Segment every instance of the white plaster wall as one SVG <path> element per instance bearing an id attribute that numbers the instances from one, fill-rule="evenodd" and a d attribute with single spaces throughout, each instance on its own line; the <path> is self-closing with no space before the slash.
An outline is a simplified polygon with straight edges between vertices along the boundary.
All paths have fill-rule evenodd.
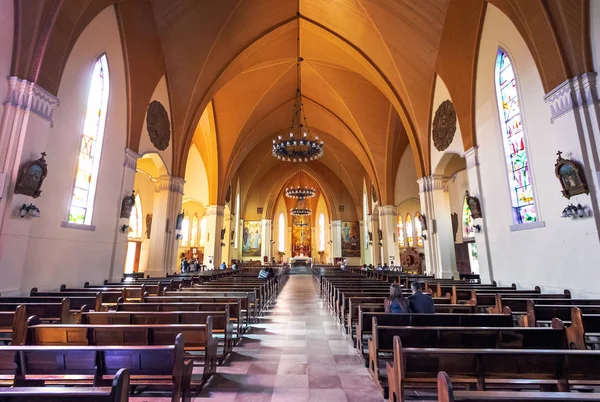
<path id="1" fill-rule="evenodd" d="M 457 118 L 456 130 L 452 142 L 448 148 L 441 152 L 436 149 L 433 142 L 433 136 L 431 139 L 431 171 L 437 173 L 436 169 L 440 161 L 445 153 L 456 153 L 460 155 L 464 155 L 464 149 L 461 131 L 459 123 Z M 446 86 L 441 77 L 437 76 L 434 95 L 431 120 L 432 128 L 435 113 L 440 105 L 442 103 L 446 100 L 452 100 Z"/>
<path id="2" fill-rule="evenodd" d="M 413 154 L 410 147 L 406 147 L 398 166 L 395 183 L 395 196 L 394 201 L 396 205 L 410 198 L 419 198 L 419 192 Z"/>
<path id="3" fill-rule="evenodd" d="M 134 186 L 135 191 L 140 197 L 142 214 L 143 228 L 143 239 L 140 252 L 140 259 L 138 268 L 139 272 L 145 272 L 148 262 L 148 257 L 150 242 L 146 235 L 147 228 L 146 221 L 146 214 L 153 214 L 154 196 L 155 185 L 145 173 L 138 172 L 135 177 Z M 151 237 L 152 235 L 152 229 L 151 231 Z"/>
<path id="4" fill-rule="evenodd" d="M 316 210 L 313 212 L 314 216 L 314 235 L 312 241 L 313 253 L 312 258 L 316 263 L 320 263 L 319 261 L 320 257 L 318 253 L 319 251 L 319 216 L 322 212 L 324 216 L 324 225 L 325 239 L 324 250 L 325 252 L 323 258 L 324 263 L 326 263 L 330 257 L 330 248 L 328 243 L 331 239 L 331 234 L 329 229 L 330 225 L 329 211 L 328 211 L 326 203 L 322 195 L 321 194 L 318 201 Z"/>
<path id="5" fill-rule="evenodd" d="M 114 9 L 110 6 L 99 14 L 82 33 L 71 52 L 64 71 L 58 94 L 61 104 L 55 112 L 54 128 L 49 130 L 46 147 L 49 173 L 43 185 L 43 194 L 35 202 L 41 210 L 42 217 L 33 221 L 25 264 L 13 266 L 24 271 L 21 288 L 27 290 L 36 285 L 42 289 L 54 289 L 63 283 L 73 286 L 82 286 L 84 282 L 98 283 L 108 277 L 111 262 L 121 200 L 120 190 L 123 168 L 127 116 L 126 85 L 120 36 Z M 95 231 L 61 228 L 61 222 L 66 220 L 75 173 L 87 100 L 90 76 L 95 60 L 103 51 L 107 54 L 110 76 L 110 90 L 107 116 L 92 223 L 96 227 Z M 30 119 L 27 136 L 26 146 L 39 147 L 37 134 L 39 127 Z"/>
<path id="6" fill-rule="evenodd" d="M 4 79 L 10 75 L 10 69 L 12 57 L 14 21 L 14 0 L 0 0 L 0 78 Z M 0 100 L 4 101 L 7 91 L 7 86 L 5 82 L 0 83 Z"/>
<path id="7" fill-rule="evenodd" d="M 577 297 L 600 296 L 595 285 L 600 279 L 600 275 L 591 262 L 600 259 L 600 248 L 597 231 L 593 219 L 576 221 L 560 218 L 561 211 L 570 202 L 590 205 L 589 196 L 578 196 L 569 201 L 562 197 L 560 184 L 554 175 L 554 167 L 557 149 L 562 150 L 569 157 L 581 160 L 576 129 L 570 131 L 560 130 L 550 122 L 550 111 L 544 100 L 544 92 L 535 63 L 525 43 L 512 23 L 500 10 L 490 4 L 487 9 L 482 35 L 477 66 L 476 99 L 476 130 L 482 181 L 482 198 L 486 219 L 492 268 L 495 280 L 502 284 L 516 283 L 521 287 L 530 288 L 539 284 L 546 292 L 558 292 L 565 288 L 571 289 Z M 511 231 L 512 217 L 501 128 L 495 90 L 495 69 L 496 57 L 499 45 L 508 51 L 515 66 L 521 97 L 521 105 L 526 133 L 528 150 L 539 219 L 546 227 L 519 231 Z"/>
<path id="8" fill-rule="evenodd" d="M 147 130 L 146 119 L 146 115 L 145 113 L 139 147 L 139 153 L 143 155 L 148 152 L 155 152 L 159 153 L 165 164 L 170 175 L 172 171 L 173 149 L 173 145 L 172 130 L 171 133 L 171 139 L 167 148 L 163 151 L 158 150 L 152 143 Z M 153 94 L 150 102 L 157 100 L 162 104 L 168 113 L 170 122 L 172 123 L 171 118 L 171 114 L 169 98 L 166 76 L 163 76 L 157 85 Z"/>
<path id="9" fill-rule="evenodd" d="M 463 225 L 463 209 L 465 194 L 469 187 L 468 177 L 466 169 L 458 172 L 451 177 L 448 182 L 448 188 L 450 203 L 450 208 L 452 213 L 457 213 L 458 217 L 458 227 L 455 242 L 462 243 L 464 230 Z"/>
<path id="10" fill-rule="evenodd" d="M 186 169 L 184 191 L 184 199 L 192 199 L 203 204 L 205 207 L 209 205 L 209 191 L 207 174 L 204 163 L 198 150 L 193 143 L 190 148 L 186 164 Z"/>

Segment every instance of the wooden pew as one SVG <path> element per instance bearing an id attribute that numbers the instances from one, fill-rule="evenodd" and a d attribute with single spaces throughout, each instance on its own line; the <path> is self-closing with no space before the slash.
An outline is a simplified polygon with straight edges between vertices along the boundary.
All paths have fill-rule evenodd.
<path id="1" fill-rule="evenodd" d="M 588 346 L 594 350 L 599 343 L 598 339 L 600 336 L 600 314 L 582 314 L 582 310 L 577 307 L 571 307 L 571 325 L 567 329 L 567 338 L 572 348 L 582 350 L 588 349 Z"/>
<path id="2" fill-rule="evenodd" d="M 230 298 L 230 300 L 239 299 L 241 303 L 242 310 L 245 314 L 246 318 L 245 324 L 248 325 L 256 320 L 258 313 L 255 301 L 255 293 L 251 292 L 223 291 L 225 292 L 206 292 L 198 291 L 200 292 L 182 291 L 178 292 L 172 291 L 173 292 L 168 292 L 162 297 L 178 297 L 183 303 L 188 301 L 184 299 L 189 299 L 212 298 L 221 300 Z M 155 302 L 160 299 L 157 297 L 148 297 L 145 302 Z"/>
<path id="3" fill-rule="evenodd" d="M 380 312 L 364 312 L 360 315 L 357 328 L 356 343 L 357 350 L 364 355 L 364 337 L 372 334 L 374 321 L 383 326 L 405 327 L 404 326 L 457 327 L 513 327 L 513 320 L 510 314 L 459 314 L 455 313 L 447 314 L 399 314 Z"/>
<path id="4" fill-rule="evenodd" d="M 38 296 L 37 294 L 32 296 L 0 297 L 0 306 L 6 305 L 33 304 L 61 304 L 66 299 L 68 302 L 68 308 L 75 311 L 79 310 L 84 306 L 88 306 L 88 308 L 93 309 L 97 307 L 101 309 L 102 303 L 102 296 L 99 294 L 87 294 L 81 297 L 77 296 L 52 296 L 48 297 L 44 296 Z M 56 315 L 57 318 L 60 318 L 60 315 Z"/>
<path id="5" fill-rule="evenodd" d="M 543 326 L 547 325 L 551 322 L 553 318 L 557 318 L 566 323 L 571 323 L 571 310 L 574 306 L 572 305 L 539 305 L 534 303 L 533 300 L 529 300 L 527 306 L 527 311 L 525 324 L 530 327 Z M 579 306 L 575 306 L 579 308 L 583 314 L 600 314 L 600 305 L 583 305 Z"/>
<path id="6" fill-rule="evenodd" d="M 138 346 L 23 346 L 7 346 L 0 349 L 0 379 L 16 387 L 38 386 L 47 384 L 69 386 L 75 385 L 104 386 L 110 384 L 118 372 L 124 367 L 130 372 L 130 386 L 158 386 L 169 391 L 172 401 L 190 401 L 191 380 L 193 368 L 191 362 L 185 362 L 184 338 L 181 334 L 176 336 L 172 344 L 157 346 L 142 345 Z"/>
<path id="7" fill-rule="evenodd" d="M 172 344 L 178 335 L 183 334 L 186 340 L 185 344 L 186 358 L 202 363 L 204 368 L 203 377 L 205 381 L 216 372 L 217 360 L 217 339 L 213 338 L 212 331 L 212 318 L 208 317 L 206 324 L 157 324 L 135 325 L 87 325 L 83 324 L 61 325 L 46 325 L 37 323 L 35 316 L 29 319 L 26 345 L 55 346 L 118 346 L 167 345 Z"/>
<path id="8" fill-rule="evenodd" d="M 25 305 L 19 305 L 14 311 L 10 312 L 11 311 L 0 312 L 0 340 L 5 344 L 12 341 L 14 333 L 15 339 L 22 339 L 24 330 L 26 332 L 27 324 L 27 311 Z"/>
<path id="9" fill-rule="evenodd" d="M 499 295 L 496 299 L 496 306 L 487 311 L 497 313 L 498 311 L 502 311 L 503 307 L 509 307 L 514 315 L 526 315 L 527 311 L 527 303 L 531 300 L 534 305 L 540 304 L 541 305 L 571 305 L 575 306 L 596 305 L 600 305 L 600 299 L 586 299 L 550 298 L 525 298 L 503 295 Z"/>
<path id="10" fill-rule="evenodd" d="M 454 383 L 458 383 L 462 386 L 476 387 L 478 391 L 485 391 L 487 386 L 502 386 L 514 389 L 530 389 L 535 386 L 545 390 L 556 390 L 560 392 L 569 392 L 572 386 L 580 385 L 595 386 L 600 385 L 600 352 L 575 350 L 515 349 L 467 349 L 435 348 L 403 348 L 399 337 L 395 337 L 393 342 L 394 358 L 393 362 L 387 362 L 386 367 L 388 374 L 390 400 L 404 401 L 404 389 L 409 386 L 435 385 L 439 371 L 446 371 Z"/>
<path id="11" fill-rule="evenodd" d="M 36 288 L 32 288 L 30 294 L 31 302 L 48 302 L 50 303 L 59 301 L 65 298 L 69 299 L 71 309 L 79 309 L 85 305 L 94 310 L 100 311 L 104 305 L 113 305 L 117 303 L 120 297 L 122 299 L 122 292 L 96 292 L 92 291 L 86 292 L 39 292 Z M 10 299 L 16 300 L 21 299 L 20 302 L 27 302 L 22 298 L 16 298 L 6 298 L 8 303 Z M 1 303 L 5 298 L 1 298 L 0 301 Z"/>
<path id="12" fill-rule="evenodd" d="M 63 402 L 67 401 L 74 402 L 127 402 L 129 398 L 130 375 L 128 369 L 122 368 L 116 374 L 113 379 L 110 387 L 48 387 L 4 387 L 0 388 L 0 400 L 6 402 L 20 402 L 24 401 L 37 402 Z"/>
<path id="13" fill-rule="evenodd" d="M 511 391 L 454 391 L 450 377 L 446 372 L 442 371 L 438 373 L 437 382 L 438 402 L 451 402 L 474 401 L 480 402 L 491 401 L 555 401 L 575 402 L 584 401 L 600 401 L 600 393 L 594 393 L 556 392 L 533 392 Z"/>
<path id="14" fill-rule="evenodd" d="M 180 311 L 158 312 L 85 312 L 81 313 L 77 324 L 102 325 L 137 325 L 160 324 L 206 324 L 208 316 L 212 318 L 212 329 L 213 335 L 218 335 L 219 347 L 217 351 L 217 355 L 220 364 L 231 351 L 234 345 L 233 338 L 233 326 L 229 318 L 229 306 L 225 305 L 224 310 L 218 311 Z"/>

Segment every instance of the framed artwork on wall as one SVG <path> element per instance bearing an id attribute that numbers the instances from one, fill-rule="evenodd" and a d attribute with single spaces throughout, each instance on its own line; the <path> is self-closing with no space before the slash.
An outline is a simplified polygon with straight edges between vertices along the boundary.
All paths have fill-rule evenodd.
<path id="1" fill-rule="evenodd" d="M 341 236 L 342 236 L 341 242 L 342 248 L 342 257 L 360 257 L 360 233 L 359 222 L 355 221 L 349 222 L 344 221 L 342 224 Z"/>
<path id="2" fill-rule="evenodd" d="M 14 191 L 15 194 L 22 194 L 36 198 L 40 196 L 42 183 L 47 174 L 47 166 L 45 158 L 46 153 L 42 152 L 40 158 L 34 161 L 26 163 L 21 169 Z"/>
<path id="3" fill-rule="evenodd" d="M 261 257 L 262 235 L 262 221 L 258 220 L 259 221 L 244 221 L 243 226 L 242 256 L 247 257 L 245 256 Z"/>
<path id="4" fill-rule="evenodd" d="M 558 157 L 555 166 L 555 174 L 561 183 L 563 196 L 569 199 L 573 196 L 584 193 L 589 195 L 589 190 L 582 170 L 575 161 L 569 159 L 565 159 L 561 157 L 562 151 L 557 152 Z"/>

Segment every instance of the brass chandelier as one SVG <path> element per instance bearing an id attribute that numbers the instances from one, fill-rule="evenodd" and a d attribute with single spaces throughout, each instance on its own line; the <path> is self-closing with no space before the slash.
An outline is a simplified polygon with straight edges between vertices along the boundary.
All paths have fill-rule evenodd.
<path id="1" fill-rule="evenodd" d="M 296 93 L 292 121 L 288 138 L 284 138 L 280 135 L 277 139 L 273 139 L 272 155 L 280 160 L 290 162 L 306 162 L 318 159 L 323 156 L 324 141 L 319 141 L 319 136 L 312 137 L 303 108 L 302 97 L 299 87 Z"/>
<path id="2" fill-rule="evenodd" d="M 285 195 L 289 198 L 295 198 L 298 200 L 295 207 L 290 209 L 290 213 L 294 216 L 308 216 L 312 214 L 312 210 L 308 207 L 306 203 L 306 199 L 309 198 L 314 197 L 316 193 L 314 188 L 310 188 L 302 185 L 304 173 L 301 170 L 300 175 L 300 184 L 296 187 L 291 187 L 286 189 Z"/>

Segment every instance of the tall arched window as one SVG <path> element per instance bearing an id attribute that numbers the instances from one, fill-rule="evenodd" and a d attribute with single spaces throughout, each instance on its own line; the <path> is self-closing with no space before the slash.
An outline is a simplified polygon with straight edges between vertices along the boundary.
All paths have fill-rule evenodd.
<path id="1" fill-rule="evenodd" d="M 285 221 L 284 214 L 280 212 L 278 223 L 278 251 L 281 252 L 285 252 Z"/>
<path id="2" fill-rule="evenodd" d="M 104 131 L 109 93 L 109 75 L 106 55 L 103 54 L 96 60 L 91 77 L 82 136 L 80 144 L 75 182 L 70 204 L 68 222 L 78 224 L 90 225 L 92 221 L 93 210 Z"/>
<path id="3" fill-rule="evenodd" d="M 532 184 L 533 182 L 529 168 L 529 164 L 525 134 L 520 107 L 520 101 L 517 83 L 512 63 L 507 53 L 500 50 L 497 57 L 496 70 L 496 85 L 501 124 L 504 134 L 504 145 L 513 213 L 513 223 L 518 224 L 537 221 L 537 215 Z"/>
<path id="4" fill-rule="evenodd" d="M 404 228 L 403 219 L 401 215 L 398 215 L 397 220 L 397 232 L 399 248 L 403 248 L 405 247 Z"/>
<path id="5" fill-rule="evenodd" d="M 207 236 L 207 227 L 206 218 L 205 216 L 201 219 L 200 226 L 200 247 L 204 247 L 206 242 Z"/>
<path id="6" fill-rule="evenodd" d="M 413 228 L 412 219 L 409 213 L 408 215 L 407 213 L 405 221 L 406 227 L 406 238 L 408 247 L 414 247 L 413 234 Z"/>
<path id="7" fill-rule="evenodd" d="M 199 225 L 199 221 L 197 215 L 195 214 L 192 218 L 191 230 L 190 247 L 194 247 L 198 246 L 198 242 L 199 240 L 198 235 Z"/>
<path id="8" fill-rule="evenodd" d="M 142 217 L 141 201 L 138 193 L 135 198 L 135 203 L 131 211 L 129 222 L 130 230 L 129 228 L 128 238 L 139 239 L 142 237 L 143 228 Z"/>
<path id="9" fill-rule="evenodd" d="M 419 212 L 416 212 L 414 219 L 415 234 L 417 242 L 417 247 L 423 247 L 422 230 L 422 226 L 420 220 L 420 216 Z"/>
<path id="10" fill-rule="evenodd" d="M 320 212 L 319 219 L 319 250 L 317 251 L 324 251 L 325 249 L 325 221 L 324 214 Z"/>
<path id="11" fill-rule="evenodd" d="M 239 190 L 236 195 L 236 199 L 235 203 L 236 203 L 235 207 L 236 211 L 235 223 L 235 227 L 234 231 L 235 235 L 234 240 L 234 248 L 237 249 L 238 247 L 238 240 L 239 236 L 238 236 L 240 213 L 240 197 Z"/>
<path id="12" fill-rule="evenodd" d="M 188 215 L 184 213 L 184 217 L 183 219 L 181 233 L 182 231 L 182 237 L 180 245 L 182 247 L 187 247 L 189 243 L 190 227 L 190 220 Z"/>

